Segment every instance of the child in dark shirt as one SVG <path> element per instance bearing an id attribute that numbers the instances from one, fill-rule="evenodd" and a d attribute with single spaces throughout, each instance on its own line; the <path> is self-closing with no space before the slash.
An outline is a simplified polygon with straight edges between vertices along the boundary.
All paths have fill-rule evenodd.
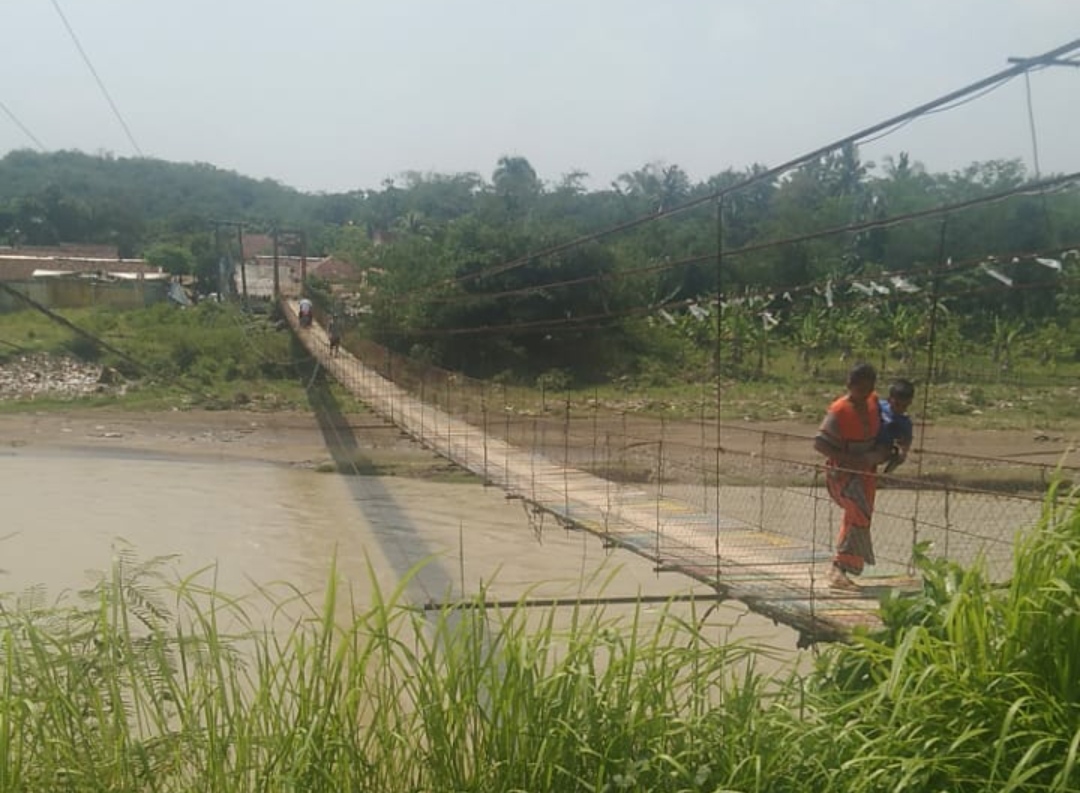
<path id="1" fill-rule="evenodd" d="M 883 472 L 888 474 L 906 460 L 913 441 L 913 423 L 906 414 L 915 396 L 915 386 L 907 379 L 896 379 L 890 385 L 888 399 L 879 399 L 881 421 L 880 428 L 875 444 L 875 449 L 880 450 L 884 467 Z"/>

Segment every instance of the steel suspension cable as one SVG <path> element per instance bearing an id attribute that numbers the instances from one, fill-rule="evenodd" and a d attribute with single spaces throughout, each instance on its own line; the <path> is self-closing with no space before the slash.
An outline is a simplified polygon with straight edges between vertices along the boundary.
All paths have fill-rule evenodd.
<path id="1" fill-rule="evenodd" d="M 742 190 L 760 182 L 773 179 L 788 171 L 842 148 L 936 110 L 946 107 L 957 100 L 982 91 L 1040 66 L 1040 62 L 1066 55 L 1080 49 L 1080 39 L 1076 39 L 1040 55 L 1026 60 L 878 123 L 872 125 L 773 167 L 764 169 L 731 186 L 691 200 L 671 208 L 646 215 L 552 246 L 512 259 L 504 263 L 433 284 L 428 288 L 433 288 L 499 274 L 522 266 L 535 259 L 550 256 L 640 225 L 668 217 Z"/>

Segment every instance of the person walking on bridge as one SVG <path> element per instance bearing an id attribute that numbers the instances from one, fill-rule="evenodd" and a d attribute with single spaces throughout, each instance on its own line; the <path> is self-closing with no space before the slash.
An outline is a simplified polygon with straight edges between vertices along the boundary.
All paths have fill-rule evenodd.
<path id="1" fill-rule="evenodd" d="M 850 370 L 847 380 L 847 393 L 834 401 L 830 406 L 814 440 L 814 449 L 826 459 L 826 485 L 831 498 L 843 511 L 834 557 L 828 579 L 830 587 L 842 590 L 854 590 L 858 587 L 849 577 L 861 575 L 865 565 L 873 565 L 875 561 L 870 528 L 873 514 L 877 480 L 875 467 L 882 457 L 874 446 L 882 423 L 875 390 L 877 375 L 873 366 L 867 363 L 858 363 Z"/>
<path id="2" fill-rule="evenodd" d="M 331 316 L 327 326 L 327 332 L 329 343 L 330 352 L 331 356 L 337 356 L 339 352 L 341 343 L 341 333 L 338 321 L 336 316 Z"/>
<path id="3" fill-rule="evenodd" d="M 311 300 L 305 297 L 300 299 L 298 317 L 301 328 L 307 328 L 311 326 L 313 317 L 313 305 Z"/>

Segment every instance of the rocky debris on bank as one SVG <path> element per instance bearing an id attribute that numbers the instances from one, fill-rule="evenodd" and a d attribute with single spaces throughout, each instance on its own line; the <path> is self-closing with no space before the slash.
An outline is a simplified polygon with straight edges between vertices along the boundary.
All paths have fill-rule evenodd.
<path id="1" fill-rule="evenodd" d="M 57 356 L 41 353 L 13 357 L 0 364 L 0 400 L 34 399 L 39 397 L 74 398 L 91 394 L 109 392 L 122 387 L 118 373 L 111 368 L 81 361 L 69 356 Z"/>

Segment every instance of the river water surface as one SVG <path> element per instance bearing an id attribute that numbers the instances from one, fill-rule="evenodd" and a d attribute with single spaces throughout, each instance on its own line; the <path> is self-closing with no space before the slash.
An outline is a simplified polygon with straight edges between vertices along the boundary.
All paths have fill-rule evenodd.
<path id="1" fill-rule="evenodd" d="M 341 476 L 272 463 L 206 459 L 110 449 L 79 450 L 26 446 L 0 452 L 0 491 L 4 518 L 0 542 L 0 592 L 17 593 L 31 587 L 43 588 L 49 600 L 85 587 L 109 567 L 119 549 L 127 549 L 141 559 L 170 555 L 168 567 L 178 577 L 212 567 L 204 576 L 224 592 L 238 596 L 280 581 L 317 596 L 329 581 L 332 564 L 359 607 L 372 602 L 372 577 L 387 592 L 419 565 L 404 597 L 414 603 L 474 596 L 483 587 L 490 599 L 515 599 L 526 594 L 535 597 L 665 595 L 709 592 L 676 573 L 655 574 L 650 563 L 625 551 L 607 552 L 596 537 L 559 528 L 550 519 L 543 525 L 498 490 L 478 484 L 444 483 L 393 477 Z M 710 617 L 720 640 L 748 639 L 793 652 L 797 635 L 734 604 L 722 604 Z M 710 604 L 697 604 L 699 614 Z"/>

